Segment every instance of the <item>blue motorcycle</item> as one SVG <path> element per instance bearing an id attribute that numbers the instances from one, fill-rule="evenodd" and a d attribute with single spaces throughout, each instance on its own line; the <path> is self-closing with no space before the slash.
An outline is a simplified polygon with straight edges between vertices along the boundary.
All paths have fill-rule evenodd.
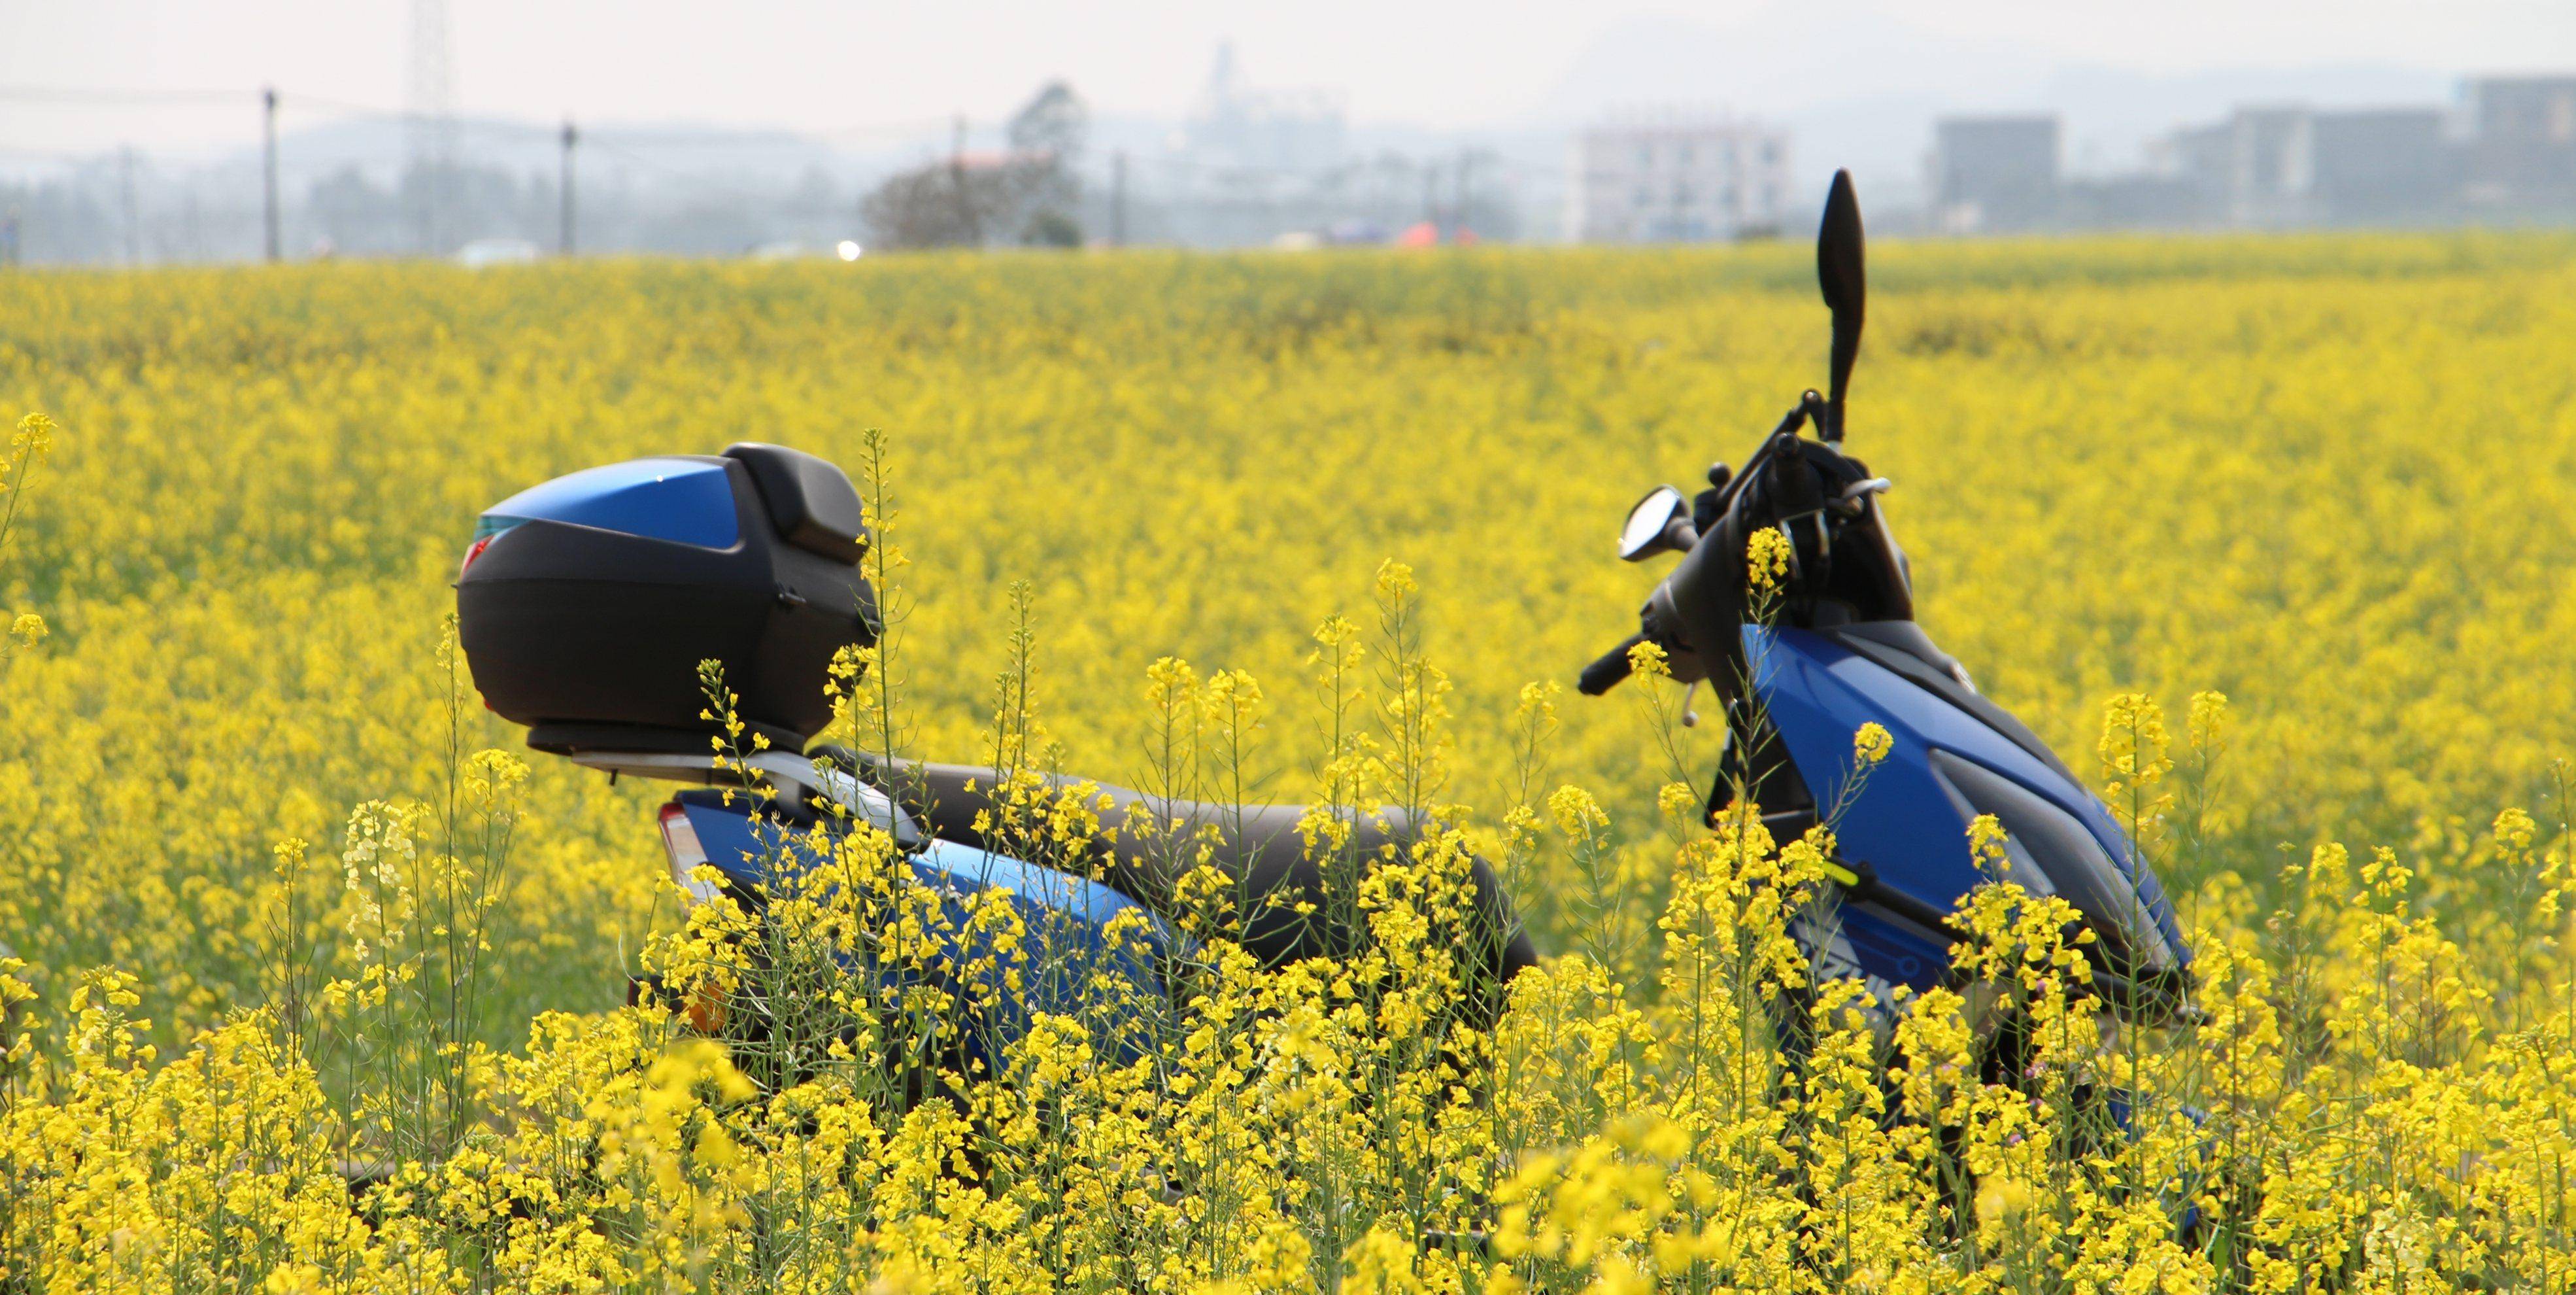
<path id="1" fill-rule="evenodd" d="M 831 463 L 784 447 L 744 443 L 715 456 L 657 456 L 576 472 L 505 499 L 482 515 L 457 583 L 461 643 L 487 706 L 528 729 L 529 746 L 611 774 L 702 784 L 662 805 L 659 822 L 674 882 L 697 902 L 728 894 L 756 916 L 765 896 L 816 862 L 816 842 L 867 824 L 893 841 L 912 880 L 945 908 L 950 969 L 933 991 L 985 1006 L 952 1064 L 993 1066 L 1042 1012 L 1101 1022 L 1114 1056 L 1157 1049 L 1187 941 L 1183 875 L 1198 862 L 1118 826 L 1130 810 L 1184 826 L 1232 888 L 1242 947 L 1269 966 L 1352 953 L 1363 941 L 1351 866 L 1416 839 L 1420 826 L 1400 814 L 1348 815 L 1348 841 L 1317 859 L 1297 830 L 1305 806 L 1180 803 L 1050 774 L 1047 787 L 1092 786 L 1111 803 L 1082 873 L 1048 865 L 1004 831 L 996 770 L 808 748 L 831 717 L 824 685 L 836 656 L 877 636 L 875 600 L 860 568 L 870 538 L 857 490 Z M 1861 332 L 1864 292 L 1861 224 L 1848 175 L 1835 177 L 1817 256 L 1832 325 L 1829 395 L 1808 392 L 1737 473 L 1719 464 L 1694 500 L 1663 486 L 1638 503 L 1621 531 L 1621 557 L 1682 556 L 1643 607 L 1640 631 L 1582 672 L 1580 690 L 1597 696 L 1627 676 L 1636 644 L 1657 644 L 1680 682 L 1710 685 L 1722 700 L 1739 776 L 1711 787 L 1709 815 L 1742 795 L 1784 841 L 1818 822 L 1818 794 L 1845 771 L 1855 730 L 1879 723 L 1893 746 L 1838 826 L 1838 914 L 1797 928 L 1820 975 L 1927 989 L 1949 977 L 1950 911 L 1982 879 L 1967 841 L 1970 820 L 1991 813 L 2007 831 L 2015 881 L 2072 902 L 2098 935 L 2096 988 L 2114 1003 L 2155 1011 L 2181 1004 L 2189 959 L 2166 896 L 2106 810 L 2031 731 L 1988 700 L 1914 622 L 1909 570 L 1878 505 L 1889 484 L 1842 451 L 1845 395 Z M 1461 1019 L 1490 1025 L 1509 979 L 1537 956 L 1495 874 L 1476 861 L 1467 913 L 1450 934 L 1472 974 Z M 999 901 L 1019 912 L 1020 965 L 1045 965 L 1047 975 L 1003 979 L 971 913 Z M 1774 616 L 1752 616 L 1746 544 L 1767 528 L 1788 541 Z M 714 660 L 739 709 L 735 749 L 714 750 L 698 664 Z M 923 960 L 899 969 L 854 958 L 853 971 L 920 989 Z"/>
<path id="2" fill-rule="evenodd" d="M 1637 644 L 1655 644 L 1681 683 L 1709 686 L 1722 703 L 1732 761 L 1708 799 L 1711 820 L 1737 795 L 1756 806 L 1775 840 L 1794 840 L 1819 822 L 1820 796 L 1849 775 L 1854 733 L 1873 722 L 1890 734 L 1891 747 L 1834 824 L 1839 857 L 1828 863 L 1839 892 L 1831 921 L 1806 919 L 1797 930 L 1819 977 L 1863 979 L 1883 1004 L 1897 986 L 1928 990 L 1950 977 L 1948 949 L 1960 938 L 1947 917 L 1984 877 L 1970 848 L 1968 825 L 1990 814 L 2004 827 L 2012 881 L 2073 904 L 2093 934 L 2094 989 L 2110 1007 L 2155 1016 L 2184 1004 L 2190 955 L 2162 886 L 2105 807 L 2032 731 L 1976 690 L 1967 671 L 1915 623 L 1909 563 L 1888 528 L 1879 500 L 1891 484 L 1844 451 L 1846 395 L 1863 328 L 1865 287 L 1862 225 L 1849 173 L 1837 173 L 1828 197 L 1816 261 L 1831 320 L 1828 393 L 1806 392 L 1738 472 L 1720 462 L 1693 500 L 1668 485 L 1649 492 L 1625 519 L 1618 554 L 1630 562 L 1677 551 L 1681 560 L 1641 607 L 1639 632 L 1581 671 L 1579 691 L 1599 696 L 1628 676 Z M 1747 545 L 1766 529 L 1785 539 L 1782 571 L 1757 613 Z"/>

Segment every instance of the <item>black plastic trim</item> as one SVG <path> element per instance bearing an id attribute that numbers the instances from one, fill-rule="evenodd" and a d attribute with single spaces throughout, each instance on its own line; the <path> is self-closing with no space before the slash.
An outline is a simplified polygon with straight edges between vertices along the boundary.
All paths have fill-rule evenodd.
<path id="1" fill-rule="evenodd" d="M 2002 707 L 1962 684 L 1949 670 L 1954 663 L 1937 649 L 1914 622 L 1856 622 L 1813 631 L 1922 687 L 1978 719 L 2076 786 L 2084 785 L 2043 741 Z M 1937 659 L 1923 655 L 1928 649 Z"/>
<path id="2" fill-rule="evenodd" d="M 854 566 L 864 555 L 867 539 L 863 504 L 848 476 L 828 461 L 784 446 L 745 442 L 727 447 L 723 456 L 741 463 L 747 470 L 780 536 L 793 546 Z"/>

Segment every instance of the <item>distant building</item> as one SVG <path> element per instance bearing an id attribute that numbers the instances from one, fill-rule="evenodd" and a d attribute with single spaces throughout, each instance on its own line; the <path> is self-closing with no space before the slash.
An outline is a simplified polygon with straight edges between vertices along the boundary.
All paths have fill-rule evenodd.
<path id="1" fill-rule="evenodd" d="M 2446 114 L 2435 108 L 2320 110 L 2295 105 L 2241 107 L 2220 123 L 2176 132 L 2163 149 L 2169 175 L 2191 196 L 2198 223 L 2264 228 L 2434 219 L 2450 211 L 2457 190 L 2460 154 Z"/>
<path id="2" fill-rule="evenodd" d="M 1250 84 L 1230 44 L 1219 44 L 1208 78 L 1163 156 L 1147 158 L 1126 189 L 1122 217 L 1102 210 L 1101 217 L 1127 223 L 1130 238 L 1203 247 L 1267 247 L 1285 233 L 1320 231 L 1336 221 L 1360 217 L 1383 221 L 1395 215 L 1370 184 L 1366 161 L 1353 153 L 1343 98 L 1326 89 L 1261 87 Z M 1418 211 L 1422 185 L 1409 171 L 1394 200 L 1406 214 Z"/>
<path id="3" fill-rule="evenodd" d="M 2435 108 L 2317 111 L 2310 120 L 2308 172 L 2315 219 L 2330 223 L 2375 222 L 2429 217 L 2447 209 L 2458 186 L 2459 150 L 2452 140 L 2446 114 Z"/>
<path id="4" fill-rule="evenodd" d="M 1956 233 L 2025 229 L 2055 222 L 2059 215 L 2060 125 L 2055 115 L 1945 118 L 1937 122 L 1929 183 L 1939 227 Z"/>
<path id="5" fill-rule="evenodd" d="M 1336 95 L 1321 90 L 1253 89 L 1245 83 L 1230 43 L 1220 44 L 1208 84 L 1182 130 L 1182 152 L 1190 163 L 1213 172 L 1234 171 L 1242 174 L 1211 176 L 1217 179 L 1306 179 L 1306 175 L 1347 161 L 1347 131 L 1344 108 Z"/>
<path id="6" fill-rule="evenodd" d="M 1574 239 L 1587 242 L 1678 242 L 1729 239 L 1776 232 L 1782 227 L 1789 190 L 1789 141 L 1785 131 L 1752 122 L 1681 118 L 1670 121 L 1600 126 L 1583 132 L 1576 141 L 1568 225 Z"/>
<path id="7" fill-rule="evenodd" d="M 2432 105 L 2323 109 L 2304 104 L 2243 104 L 2218 121 L 2180 128 L 2151 146 L 2146 169 L 2070 180 L 2058 171 L 2059 125 L 2049 116 L 1951 118 L 1937 121 L 1929 177 L 1931 226 L 1960 233 L 2052 228 L 2286 228 L 2347 225 L 2448 225 L 2474 221 L 2576 223 L 2576 74 L 2476 77 L 2463 82 L 2458 110 Z"/>
<path id="8" fill-rule="evenodd" d="M 2197 186 L 2175 176 L 2151 173 L 2128 173 L 2095 178 L 2067 180 L 2060 185 L 2059 211 L 2062 222 L 2067 228 L 2141 230 L 2187 228 L 2207 222 L 2207 206 Z"/>
<path id="9" fill-rule="evenodd" d="M 2470 134 L 2467 180 L 2470 200 L 2484 204 L 2530 205 L 2536 203 L 2563 204 L 2576 198 L 2576 75 L 2474 78 L 2465 84 L 2463 98 Z"/>
<path id="10" fill-rule="evenodd" d="M 2176 131 L 2161 151 L 2170 174 L 2194 196 L 2201 223 L 2237 226 L 2283 226 L 2313 220 L 2316 112 L 2304 106 L 2241 106 L 2220 122 Z"/>
<path id="11" fill-rule="evenodd" d="M 2232 208 L 2235 168 L 2233 161 L 2236 135 L 2233 120 L 2204 125 L 2178 129 L 2165 139 L 2149 148 L 2150 170 L 2173 185 L 2184 197 L 2186 215 L 2181 223 L 2188 225 L 2224 224 Z"/>
<path id="12" fill-rule="evenodd" d="M 2278 226 L 2304 222 L 2311 216 L 2309 198 L 2313 180 L 2313 112 L 2304 106 L 2262 106 L 2237 108 L 2225 125 L 2222 185 L 2228 221 L 2237 225 Z"/>

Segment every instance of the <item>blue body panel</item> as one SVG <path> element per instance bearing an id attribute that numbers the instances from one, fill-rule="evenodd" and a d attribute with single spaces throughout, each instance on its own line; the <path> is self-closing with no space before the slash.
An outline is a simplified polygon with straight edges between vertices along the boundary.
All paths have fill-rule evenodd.
<path id="1" fill-rule="evenodd" d="M 951 932 L 945 952 L 953 968 L 943 987 L 964 1002 L 985 1003 L 966 1042 L 969 1055 L 998 1069 L 1037 1013 L 1083 1018 L 1104 1058 L 1123 1065 L 1151 1052 L 1158 1006 L 1169 1004 L 1159 961 L 1186 946 L 1186 940 L 1129 896 L 1098 882 L 957 843 L 932 840 L 909 859 L 915 879 L 940 897 Z M 802 868 L 807 852 L 796 836 L 754 819 L 754 798 L 736 792 L 727 806 L 718 793 L 684 793 L 679 800 L 711 864 L 748 889 L 771 883 L 770 863 Z M 1017 911 L 1019 935 L 1014 948 L 992 935 L 965 935 L 972 897 L 989 890 L 1004 891 Z M 856 967 L 891 985 L 907 977 L 891 968 Z M 1017 989 L 1005 988 L 1004 979 L 1014 967 L 1021 972 Z"/>
<path id="2" fill-rule="evenodd" d="M 522 521 L 549 520 L 714 549 L 729 548 L 741 539 L 732 486 L 725 463 L 681 458 L 645 458 L 592 468 L 547 481 L 504 500 L 486 511 L 478 525 L 477 538 L 499 533 Z"/>
<path id="3" fill-rule="evenodd" d="M 2074 818 L 2116 864 L 2146 913 L 2176 951 L 2184 948 L 2169 904 L 2151 872 L 2137 869 L 2126 837 L 2094 795 L 1959 706 L 1823 636 L 1797 629 L 1745 631 L 1755 685 L 1789 754 L 1820 803 L 1832 804 L 1853 767 L 1852 734 L 1865 722 L 1885 726 L 1893 745 L 1837 827 L 1841 856 L 1870 864 L 1880 882 L 1946 913 L 1981 880 L 1967 844 L 1968 813 L 1934 771 L 1932 752 L 1946 752 L 2014 783 Z M 974 896 L 991 890 L 1007 894 L 1020 919 L 1015 948 L 998 945 L 999 936 L 952 934 L 944 989 L 967 1001 L 989 1003 L 967 1041 L 969 1055 L 998 1070 L 1037 1013 L 1084 1018 L 1105 1058 L 1121 1065 L 1157 1052 L 1157 1027 L 1171 1005 L 1161 963 L 1189 942 L 1133 899 L 1099 882 L 956 843 L 933 840 L 909 859 L 916 880 L 940 897 L 951 928 L 963 933 Z M 1820 972 L 1924 989 L 1942 982 L 1948 967 L 1947 937 L 1867 906 L 1850 906 L 1840 916 L 1834 960 L 1811 948 Z M 753 796 L 690 791 L 678 798 L 712 864 L 748 889 L 774 882 L 771 866 L 802 868 L 803 848 L 756 815 Z M 853 969 L 895 984 L 906 975 L 854 962 Z M 1021 969 L 1021 984 L 1007 990 L 999 979 L 1011 965 Z M 1112 923 L 1133 923 L 1133 935 L 1112 938 Z"/>
<path id="4" fill-rule="evenodd" d="M 1878 722 L 1894 743 L 1836 829 L 1841 855 L 1871 864 L 1881 882 L 1947 913 L 1980 880 L 1967 841 L 1968 818 L 1934 772 L 1930 753 L 1942 750 L 2002 776 L 2074 817 L 2114 860 L 2147 915 L 2176 951 L 2184 950 L 2177 922 L 2155 876 L 2137 865 L 2130 842 L 2097 798 L 1970 713 L 1828 638 L 1799 629 L 1747 626 L 1744 637 L 1756 687 L 1772 722 L 1819 804 L 1832 804 L 1853 767 L 1852 735 L 1864 722 Z M 1858 909 L 1847 913 L 1844 932 L 1864 975 L 1921 988 L 1938 983 L 1947 965 L 1946 946 L 1907 925 Z"/>

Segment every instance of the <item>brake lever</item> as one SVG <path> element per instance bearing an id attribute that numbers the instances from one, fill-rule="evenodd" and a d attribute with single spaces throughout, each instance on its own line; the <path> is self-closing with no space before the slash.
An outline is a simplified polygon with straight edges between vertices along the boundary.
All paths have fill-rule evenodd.
<path id="1" fill-rule="evenodd" d="M 1892 482 L 1882 476 L 1856 482 L 1846 486 L 1835 500 L 1829 502 L 1827 507 L 1838 515 L 1847 518 L 1856 518 L 1865 514 L 1867 498 L 1892 490 Z"/>

